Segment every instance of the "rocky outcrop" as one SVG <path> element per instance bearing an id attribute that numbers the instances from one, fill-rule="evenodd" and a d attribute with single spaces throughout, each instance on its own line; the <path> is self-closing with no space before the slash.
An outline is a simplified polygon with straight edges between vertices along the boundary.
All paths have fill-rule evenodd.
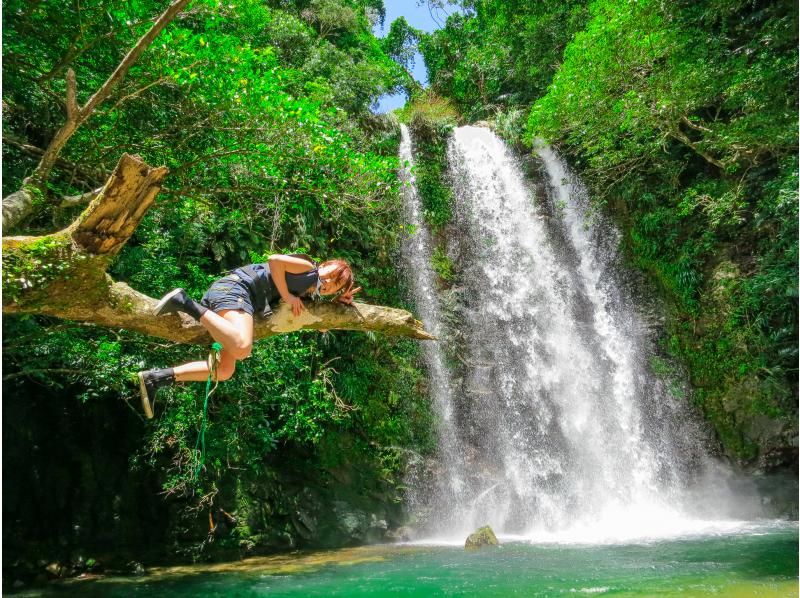
<path id="1" fill-rule="evenodd" d="M 496 536 L 490 526 L 483 526 L 468 537 L 465 543 L 465 550 L 474 550 L 489 546 L 500 546 Z"/>

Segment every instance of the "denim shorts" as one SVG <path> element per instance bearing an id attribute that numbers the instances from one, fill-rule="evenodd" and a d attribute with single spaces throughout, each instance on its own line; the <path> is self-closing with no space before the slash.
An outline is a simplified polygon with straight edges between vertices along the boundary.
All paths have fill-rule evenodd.
<path id="1" fill-rule="evenodd" d="M 230 276 L 226 276 L 214 282 L 208 290 L 203 296 L 200 303 L 215 312 L 223 310 L 238 310 L 243 311 L 251 315 L 254 313 L 254 306 L 248 288 L 236 277 Z"/>

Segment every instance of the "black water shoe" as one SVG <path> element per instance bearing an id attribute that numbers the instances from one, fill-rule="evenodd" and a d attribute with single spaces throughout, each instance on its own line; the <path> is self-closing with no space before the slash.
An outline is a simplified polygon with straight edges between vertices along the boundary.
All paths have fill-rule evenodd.
<path id="1" fill-rule="evenodd" d="M 156 305 L 153 309 L 153 314 L 157 316 L 172 314 L 180 311 L 189 315 L 198 320 L 208 309 L 191 299 L 182 288 L 176 288 L 164 296 Z"/>
<path id="2" fill-rule="evenodd" d="M 153 414 L 152 407 L 154 403 L 157 391 L 159 387 L 171 385 L 175 382 L 174 370 L 171 368 L 167 369 L 156 369 L 139 372 L 138 375 L 142 404 L 145 415 L 148 419 L 153 419 Z"/>

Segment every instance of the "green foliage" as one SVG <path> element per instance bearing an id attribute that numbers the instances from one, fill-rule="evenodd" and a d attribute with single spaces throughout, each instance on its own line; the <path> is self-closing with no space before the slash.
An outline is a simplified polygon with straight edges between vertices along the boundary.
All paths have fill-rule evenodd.
<path id="1" fill-rule="evenodd" d="M 561 58 L 562 51 L 574 32 L 579 31 L 586 19 L 586 1 L 548 2 L 526 2 L 519 0 L 481 0 L 464 4 L 467 10 L 449 17 L 444 28 L 424 36 L 419 45 L 427 66 L 432 88 L 435 92 L 452 99 L 461 111 L 470 119 L 485 118 L 499 110 L 528 104 L 544 92 Z"/>
<path id="2" fill-rule="evenodd" d="M 440 278 L 448 283 L 453 281 L 455 277 L 454 266 L 452 262 L 444 250 L 436 246 L 431 257 L 431 264 L 433 269 Z"/>
<path id="3" fill-rule="evenodd" d="M 206 434 L 206 470 L 200 481 L 206 488 L 215 481 L 226 478 L 230 467 L 243 468 L 255 474 L 263 473 L 266 464 L 263 459 L 280 443 L 289 442 L 314 445 L 344 414 L 337 409 L 330 390 L 323 382 L 326 370 L 321 364 L 321 352 L 317 342 L 303 335 L 289 335 L 258 342 L 249 361 L 241 366 L 235 378 L 219 386 L 214 395 L 209 413 L 209 424 Z M 174 465 L 165 485 L 166 492 L 188 494 L 194 489 L 193 468 L 200 458 L 194 447 L 202 413 L 203 393 L 200 385 L 188 385 L 167 394 L 164 415 L 156 420 L 146 450 L 152 464 L 158 466 L 164 452 Z"/>
<path id="4" fill-rule="evenodd" d="M 519 108 L 511 108 L 506 111 L 497 113 L 493 120 L 493 128 L 497 134 L 509 142 L 515 145 L 521 145 L 526 131 L 525 112 Z"/>
<path id="5" fill-rule="evenodd" d="M 792 17 L 786 6 L 777 6 L 766 14 L 759 14 L 751 28 L 741 22 L 747 9 L 732 2 L 713 11 L 698 6 L 678 4 L 668 8 L 654 2 L 598 1 L 591 5 L 592 19 L 567 47 L 563 62 L 546 95 L 532 107 L 529 125 L 531 132 L 549 138 L 562 138 L 581 147 L 590 167 L 606 170 L 630 160 L 628 167 L 662 157 L 665 140 L 678 143 L 702 159 L 730 173 L 741 172 L 748 166 L 787 151 L 793 145 L 795 115 L 786 109 L 792 104 L 783 82 L 796 77 L 796 56 L 782 51 L 791 38 Z M 744 44 L 737 48 L 730 47 L 739 41 Z"/>
<path id="6" fill-rule="evenodd" d="M 457 112 L 448 100 L 430 92 L 425 92 L 417 96 L 399 112 L 398 117 L 407 123 L 414 137 L 416 162 L 415 167 L 416 186 L 421 200 L 425 221 L 435 233 L 451 221 L 453 197 L 450 184 L 446 177 L 447 163 L 447 140 L 458 119 Z"/>
<path id="7" fill-rule="evenodd" d="M 426 91 L 414 97 L 412 101 L 398 111 L 398 115 L 401 120 L 407 123 L 423 136 L 430 136 L 435 134 L 444 135 L 458 124 L 459 116 L 457 111 L 449 100 L 430 91 Z"/>
<path id="8" fill-rule="evenodd" d="M 323 39 L 303 19 L 304 11 L 283 11 L 266 8 L 262 3 L 246 0 L 236 3 L 199 5 L 191 18 L 180 20 L 168 28 L 141 58 L 117 92 L 70 141 L 62 157 L 81 166 L 115 161 L 122 149 L 137 152 L 150 162 L 167 164 L 171 170 L 167 193 L 181 201 L 186 198 L 203 203 L 224 201 L 229 207 L 254 208 L 260 222 L 281 224 L 287 211 L 288 195 L 298 196 L 295 205 L 323 203 L 334 216 L 349 193 L 374 206 L 384 197 L 394 160 L 365 152 L 366 141 L 350 123 L 348 116 L 364 113 L 375 98 L 399 85 L 403 70 L 381 51 L 379 44 L 366 29 L 366 16 L 355 19 L 352 32 L 343 38 Z M 46 146 L 47 128 L 35 139 L 28 115 L 46 110 L 54 116 L 41 127 L 57 127 L 62 117 L 60 107 L 46 104 L 63 95 L 63 79 L 50 76 L 49 63 L 70 58 L 61 54 L 64 43 L 88 46 L 70 64 L 79 74 L 79 88 L 85 93 L 97 88 L 117 60 L 116 46 L 96 45 L 85 28 L 77 41 L 68 38 L 86 14 L 68 11 L 62 16 L 62 4 L 45 2 L 31 15 L 61 23 L 63 16 L 74 29 L 53 27 L 52 46 L 34 48 L 41 65 L 12 69 L 4 98 L 10 108 L 8 125 L 22 140 Z M 99 23 L 123 48 L 134 39 L 125 23 L 141 21 L 138 32 L 150 25 L 145 19 L 159 3 L 149 3 L 134 14 L 123 12 L 109 24 Z M 85 173 L 54 177 L 54 190 L 72 193 L 89 190 L 105 177 Z M 11 63 L 31 51 L 28 41 L 19 38 L 30 24 L 23 18 L 14 18 L 16 28 L 3 37 Z M 6 185 L 19 185 L 19 178 L 7 176 Z"/>
<path id="9" fill-rule="evenodd" d="M 424 34 L 423 32 L 410 26 L 404 17 L 399 17 L 391 23 L 390 29 L 388 33 L 382 40 L 382 44 L 385 51 L 391 58 L 401 65 L 408 69 L 414 66 L 414 56 L 417 50 L 417 45 L 419 40 Z"/>
<path id="10" fill-rule="evenodd" d="M 352 262 L 365 301 L 402 306 L 402 292 L 396 276 L 400 206 L 396 173 L 399 130 L 395 118 L 373 115 L 368 109 L 379 96 L 407 85 L 407 75 L 371 33 L 372 23 L 385 13 L 381 1 L 322 0 L 310 2 L 200 1 L 167 28 L 137 62 L 119 88 L 70 139 L 48 184 L 53 195 L 87 192 L 102 183 L 122 152 L 137 153 L 152 165 L 167 165 L 171 171 L 155 204 L 109 270 L 114 277 L 153 297 L 180 285 L 196 298 L 224 271 L 275 252 L 303 250 L 319 258 L 342 257 Z M 236 500 L 244 513 L 274 512 L 242 525 L 242 542 L 273 541 L 272 527 L 285 526 L 299 499 L 288 481 L 299 471 L 307 472 L 310 483 L 326 489 L 331 468 L 360 470 L 352 489 L 391 503 L 398 494 L 405 450 L 429 450 L 431 422 L 415 343 L 349 333 L 288 335 L 259 342 L 231 381 L 222 383 L 211 399 L 205 468 L 198 486 L 192 478 L 204 385 L 190 383 L 159 394 L 156 419 L 147 426 L 141 452 L 132 457 L 132 466 L 157 471 L 166 494 L 180 498 L 186 512 L 219 499 Z M 14 142 L 4 143 L 4 188 L 12 191 L 36 164 L 23 146 L 45 147 L 63 120 L 64 75 L 68 66 L 77 72 L 79 102 L 95 91 L 164 6 L 164 2 L 103 0 L 86 6 L 46 0 L 34 3 L 12 1 L 4 4 L 4 133 Z M 84 327 L 37 317 L 5 318 L 3 364 L 21 389 L 28 380 L 52 389 L 68 389 L 85 402 L 124 399 L 138 412 L 138 389 L 131 379 L 139 369 L 170 366 L 206 357 L 197 348 L 176 346 L 131 334 Z M 69 223 L 76 214 L 57 211 L 50 197 L 50 209 L 40 211 L 31 229 L 50 231 Z M 31 267 L 22 264 L 14 279 L 25 278 Z M 120 434 L 140 436 L 141 428 L 119 430 Z"/>

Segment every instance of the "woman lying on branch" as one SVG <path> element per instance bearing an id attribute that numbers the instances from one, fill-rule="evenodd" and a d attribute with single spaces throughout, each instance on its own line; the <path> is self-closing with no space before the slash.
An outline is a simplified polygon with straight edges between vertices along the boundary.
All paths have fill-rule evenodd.
<path id="1" fill-rule="evenodd" d="M 193 317 L 208 330 L 213 339 L 223 345 L 216 371 L 216 380 L 227 380 L 233 375 L 237 361 L 250 357 L 253 340 L 254 312 L 269 318 L 273 307 L 282 299 L 291 306 L 295 318 L 304 310 L 303 297 L 317 298 L 321 295 L 336 295 L 335 300 L 350 305 L 353 297 L 361 288 L 353 288 L 353 273 L 348 263 L 339 259 L 330 260 L 317 265 L 307 256 L 299 254 L 270 256 L 267 263 L 244 266 L 214 282 L 198 304 L 180 288 L 173 290 L 162 298 L 154 308 L 155 315 L 171 314 L 180 311 Z M 166 369 L 154 369 L 138 373 L 143 408 L 148 419 L 153 417 L 152 407 L 158 388 L 178 382 L 206 381 L 210 374 L 210 365 L 205 361 L 197 361 Z"/>

